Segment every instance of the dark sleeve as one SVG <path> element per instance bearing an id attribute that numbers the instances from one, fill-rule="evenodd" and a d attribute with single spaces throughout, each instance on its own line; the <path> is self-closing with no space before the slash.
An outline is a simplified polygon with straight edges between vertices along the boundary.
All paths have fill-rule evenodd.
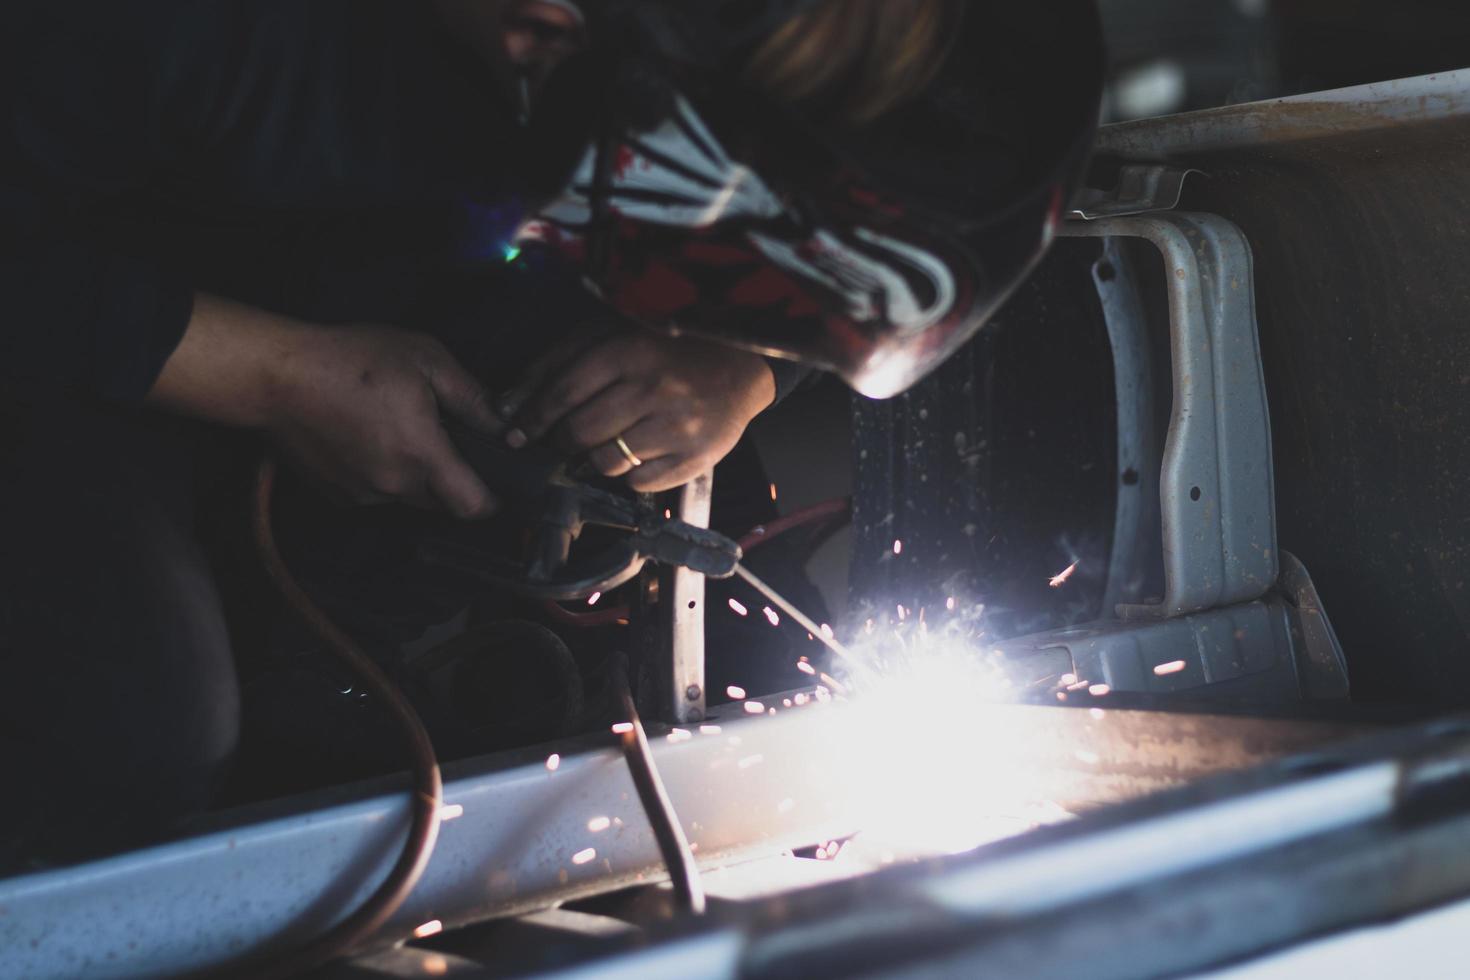
<path id="1" fill-rule="evenodd" d="M 0 385 L 62 386 L 122 398 L 142 398 L 183 335 L 191 309 L 198 257 L 176 241 L 148 248 L 107 219 L 165 202 L 185 210 L 202 201 L 208 223 L 216 205 L 268 214 L 410 203 L 462 184 L 471 173 L 494 185 L 505 155 L 489 121 L 510 116 L 503 107 L 484 104 L 483 65 L 445 44 L 432 4 L 415 0 L 11 0 L 8 21 L 0 30 Z M 474 99 L 473 114 L 447 93 Z"/>
<path id="2" fill-rule="evenodd" d="M 0 327 L 0 392 L 7 388 L 57 389 L 88 393 L 119 400 L 140 400 L 149 392 L 163 365 L 180 341 L 192 312 L 193 290 L 172 270 L 144 257 L 131 257 L 85 241 L 46 233 L 16 234 L 0 232 L 0 300 L 6 308 Z"/>
<path id="3" fill-rule="evenodd" d="M 192 310 L 192 289 L 179 275 L 121 242 L 108 242 L 92 232 L 88 217 L 143 186 L 153 169 L 150 72 L 139 54 L 137 24 L 118 33 L 115 16 L 89 21 L 85 15 L 92 3 L 47 5 L 30 0 L 17 4 L 8 39 L 0 43 L 5 66 L 0 85 L 0 311 L 0 387 L 64 388 L 123 399 L 141 399 L 180 339 Z"/>
<path id="4" fill-rule="evenodd" d="M 803 385 L 814 373 L 813 369 L 797 362 L 774 358 L 765 358 L 774 376 L 776 391 L 775 401 L 772 407 L 778 404 Z"/>

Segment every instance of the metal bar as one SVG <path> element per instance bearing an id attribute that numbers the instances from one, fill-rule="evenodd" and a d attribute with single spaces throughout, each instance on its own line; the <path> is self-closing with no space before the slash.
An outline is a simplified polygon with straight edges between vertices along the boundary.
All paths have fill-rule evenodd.
<path id="1" fill-rule="evenodd" d="M 672 933 L 666 945 L 653 936 L 641 950 L 598 962 L 612 976 L 670 977 L 661 955 L 702 940 L 712 954 L 705 976 L 996 976 L 1125 978 L 1180 975 L 1353 925 L 1391 919 L 1470 892 L 1470 857 L 1463 845 L 1470 821 L 1462 786 L 1470 764 L 1470 721 L 1453 718 L 1157 796 L 963 855 L 765 899 L 733 911 L 720 930 Z"/>
<path id="2" fill-rule="evenodd" d="M 705 718 L 707 707 L 705 664 L 705 576 L 682 566 L 672 570 L 668 614 L 671 620 L 669 696 L 666 717 L 679 724 L 697 724 Z M 677 515 L 687 523 L 700 528 L 708 528 L 711 514 L 713 473 L 705 473 L 681 488 Z"/>
<path id="3" fill-rule="evenodd" d="M 403 794 L 385 791 L 380 796 L 254 822 L 77 867 L 0 881 L 0 976 L 147 977 L 208 970 L 245 954 L 292 947 L 345 915 L 387 871 L 407 825 Z M 449 926 L 541 909 L 562 901 L 663 878 L 662 860 L 625 765 L 610 737 L 601 745 L 565 746 L 554 771 L 543 755 L 494 756 L 450 776 L 445 791 L 451 814 L 422 882 L 381 936 L 385 943 L 409 937 L 415 927 L 434 918 Z M 700 861 L 706 867 L 764 856 L 853 833 L 861 823 L 851 768 L 810 763 L 840 756 L 858 741 L 861 712 L 838 702 L 785 710 L 780 695 L 764 701 L 778 713 L 754 718 L 737 705 L 714 712 L 720 725 L 653 739 L 653 754 Z M 1212 719 L 995 705 L 978 710 L 972 745 L 950 747 L 954 752 L 994 753 L 1000 745 L 1015 764 L 1047 775 L 1035 785 L 1071 806 L 1129 798 L 1225 767 L 1247 764 L 1343 735 L 1341 727 L 1242 719 Z M 1078 758 L 1083 748 L 1097 757 L 1096 763 Z"/>
<path id="4" fill-rule="evenodd" d="M 1146 598 L 1147 579 L 1156 576 L 1157 556 L 1161 553 L 1159 501 L 1146 476 L 1162 469 L 1155 437 L 1155 399 L 1153 367 L 1146 316 L 1135 269 L 1121 238 L 1106 238 L 1102 255 L 1093 268 L 1093 280 L 1099 295 L 1113 355 L 1117 409 L 1117 503 L 1103 607 L 1108 613 L 1125 604 L 1136 605 Z"/>
<path id="5" fill-rule="evenodd" d="M 1394 129 L 1410 123 L 1463 118 L 1470 114 L 1470 70 L 1458 70 L 1159 118 L 1125 122 L 1102 127 L 1097 140 L 1097 153 L 1135 160 L 1190 158 L 1216 150 L 1283 144 Z"/>

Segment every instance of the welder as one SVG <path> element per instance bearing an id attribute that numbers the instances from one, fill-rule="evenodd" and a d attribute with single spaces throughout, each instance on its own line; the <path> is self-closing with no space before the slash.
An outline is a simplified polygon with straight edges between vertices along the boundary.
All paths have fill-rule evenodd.
<path id="1" fill-rule="evenodd" d="M 134 0 L 15 0 L 0 39 L 0 722 L 4 847 L 61 855 L 114 847 L 206 806 L 237 745 L 238 695 L 230 638 L 254 612 L 223 585 L 211 543 L 228 516 L 204 505 L 234 456 L 256 451 L 241 431 L 262 436 L 299 474 L 345 504 L 410 503 L 472 521 L 493 514 L 497 501 L 445 435 L 445 418 L 494 434 L 513 449 L 550 441 L 640 490 L 668 489 L 707 469 L 734 446 L 747 424 L 802 376 L 798 362 L 836 372 L 865 395 L 898 393 L 971 337 L 1042 254 L 1081 170 L 1097 109 L 1096 17 L 1084 0 L 1024 6 L 944 0 L 665 0 Z M 447 313 L 443 272 L 523 256 L 562 270 L 571 289 L 609 317 L 537 354 L 540 327 L 479 296 L 472 330 Z M 462 325 L 453 338 L 429 334 L 440 319 Z"/>

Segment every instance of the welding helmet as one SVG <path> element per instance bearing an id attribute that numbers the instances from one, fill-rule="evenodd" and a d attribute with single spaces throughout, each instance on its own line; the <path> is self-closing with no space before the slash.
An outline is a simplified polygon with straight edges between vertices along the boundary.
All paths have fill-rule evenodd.
<path id="1" fill-rule="evenodd" d="M 764 37 L 814 3 L 726 0 L 557 0 L 582 17 L 589 44 L 545 80 L 527 127 L 547 202 L 519 231 L 518 246 L 550 246 L 582 265 L 588 285 L 624 317 L 667 333 L 694 335 L 831 370 L 868 397 L 889 397 L 920 380 L 979 330 L 1041 258 L 1082 174 L 1099 114 L 1102 73 L 1100 26 L 1092 0 L 960 3 L 944 63 L 923 93 L 869 124 L 843 129 L 742 85 L 740 66 Z"/>

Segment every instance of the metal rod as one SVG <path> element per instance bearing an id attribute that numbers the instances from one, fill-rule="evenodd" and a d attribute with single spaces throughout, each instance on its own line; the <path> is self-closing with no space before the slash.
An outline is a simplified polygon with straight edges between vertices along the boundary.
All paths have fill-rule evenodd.
<path id="1" fill-rule="evenodd" d="M 622 706 L 632 727 L 621 734 L 622 749 L 640 799 L 669 872 L 675 896 L 681 905 L 692 914 L 701 915 L 706 911 L 706 897 L 692 850 L 659 774 L 625 674 L 620 670 L 617 678 Z"/>
<path id="2" fill-rule="evenodd" d="M 737 564 L 735 573 L 794 619 L 814 637 L 828 647 L 832 652 L 845 659 L 851 659 L 851 652 L 835 638 L 830 636 L 809 618 L 772 588 L 742 565 Z"/>

